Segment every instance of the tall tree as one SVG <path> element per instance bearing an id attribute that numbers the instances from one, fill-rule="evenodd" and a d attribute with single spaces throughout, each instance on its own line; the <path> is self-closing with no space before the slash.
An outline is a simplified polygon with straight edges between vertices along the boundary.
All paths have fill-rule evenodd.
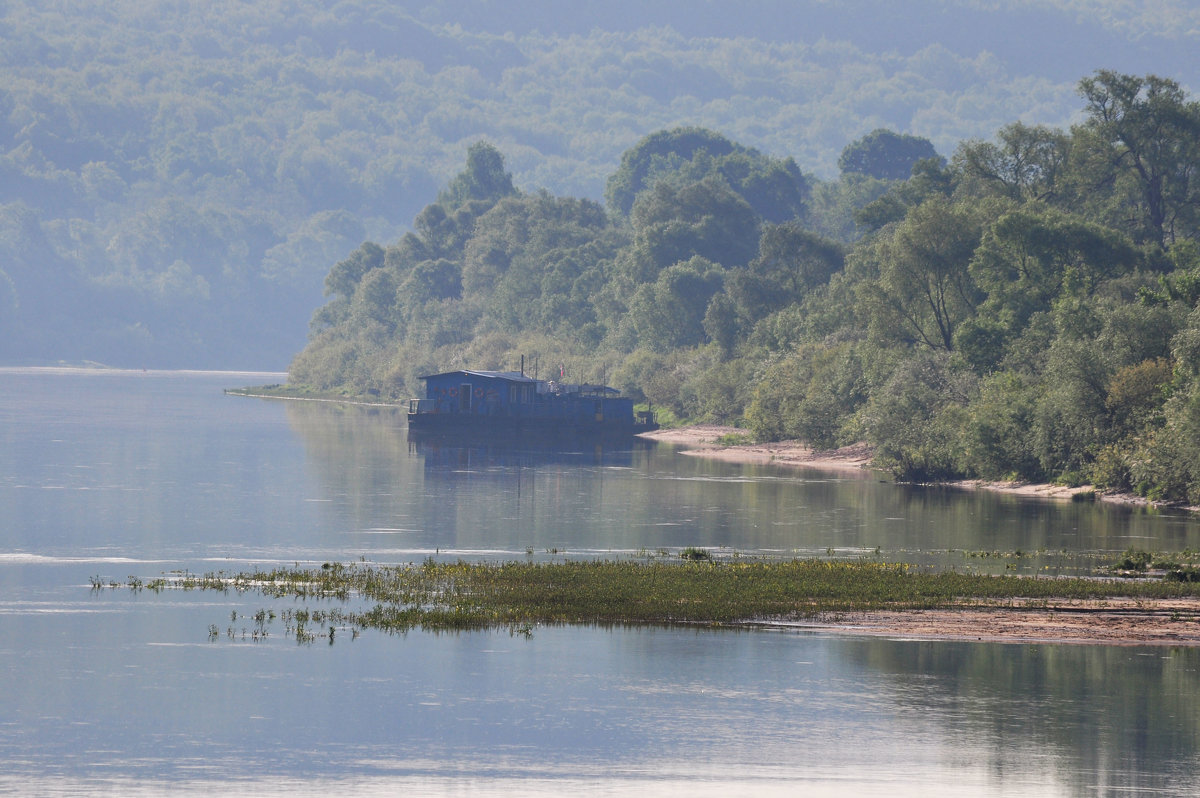
<path id="1" fill-rule="evenodd" d="M 955 154 L 954 163 L 966 183 L 978 185 L 980 192 L 1000 195 L 1016 201 L 1053 201 L 1061 190 L 1060 182 L 1068 163 L 1071 137 L 1061 131 L 1039 126 L 1028 126 L 1018 122 L 1001 128 L 997 135 L 997 142 L 970 141 L 963 144 Z"/>
<path id="2" fill-rule="evenodd" d="M 910 210 L 903 222 L 889 228 L 879 237 L 866 255 L 878 270 L 878 278 L 866 281 L 861 288 L 860 298 L 872 332 L 877 338 L 948 351 L 954 350 L 955 333 L 959 325 L 972 315 L 981 297 L 968 271 L 970 259 L 980 239 L 980 225 L 969 209 L 936 196 Z"/>
<path id="3" fill-rule="evenodd" d="M 1123 205 L 1120 188 L 1127 183 L 1130 203 L 1139 211 L 1134 237 L 1165 248 L 1180 237 L 1196 237 L 1200 197 L 1200 103 L 1188 101 L 1182 88 L 1173 80 L 1152 76 L 1140 77 L 1104 70 L 1080 81 L 1079 90 L 1085 100 L 1088 119 L 1079 130 L 1091 162 L 1093 185 L 1109 183 L 1117 190 L 1113 198 Z"/>
<path id="4" fill-rule="evenodd" d="M 468 148 L 467 165 L 438 196 L 439 202 L 453 210 L 471 200 L 478 200 L 493 203 L 504 197 L 518 193 L 513 184 L 511 174 L 505 171 L 504 158 L 494 146 L 481 140 Z"/>

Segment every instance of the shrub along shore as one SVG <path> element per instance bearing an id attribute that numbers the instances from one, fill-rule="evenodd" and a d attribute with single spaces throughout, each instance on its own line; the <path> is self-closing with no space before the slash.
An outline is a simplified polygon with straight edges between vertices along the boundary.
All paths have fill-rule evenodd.
<path id="1" fill-rule="evenodd" d="M 794 624 L 867 633 L 894 632 L 923 636 L 1060 639 L 1200 644 L 1200 583 L 1190 581 L 1191 567 L 1171 579 L 1034 578 L 925 571 L 905 564 L 811 560 L 769 561 L 748 560 L 718 561 L 701 557 L 682 561 L 592 561 L 480 563 L 432 561 L 404 566 L 327 563 L 320 567 L 180 577 L 130 585 L 136 589 L 203 589 L 320 602 L 321 609 L 288 612 L 285 632 L 303 642 L 318 636 L 332 640 L 338 629 L 373 629 L 389 632 L 503 629 L 529 635 L 540 624 L 761 625 Z M 1018 623 L 1016 635 L 1004 635 L 997 616 L 1045 617 L 1059 614 L 1073 625 L 1111 626 L 1116 617 L 1127 631 L 1118 635 L 1054 634 L 1053 623 L 1033 629 Z M 266 635 L 274 613 L 258 612 L 253 636 Z M 913 620 L 924 617 L 932 623 L 923 628 Z M 341 607 L 323 606 L 328 601 L 341 602 Z"/>

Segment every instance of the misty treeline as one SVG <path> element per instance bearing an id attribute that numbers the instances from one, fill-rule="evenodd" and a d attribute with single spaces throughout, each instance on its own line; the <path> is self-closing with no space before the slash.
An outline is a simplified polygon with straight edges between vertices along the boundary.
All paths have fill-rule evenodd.
<path id="1" fill-rule="evenodd" d="M 110 2 L 7 0 L 0 2 L 0 356 L 6 363 L 88 359 L 123 366 L 280 368 L 301 344 L 326 271 L 365 239 L 392 242 L 459 168 L 468 145 L 483 138 L 501 148 L 518 184 L 598 200 L 619 156 L 649 131 L 699 123 L 771 153 L 789 153 L 807 170 L 834 179 L 836 158 L 846 143 L 877 127 L 921 131 L 942 148 L 1024 113 L 1063 123 L 1073 77 L 1088 70 L 1097 49 L 1140 54 L 1160 65 L 1178 51 L 1189 66 L 1194 48 L 1171 32 L 1195 30 L 1196 13 L 1183 8 L 1092 13 L 1076 0 L 1040 4 L 961 1 L 939 4 L 936 27 L 905 7 L 883 0 L 833 4 L 817 0 L 773 0 L 756 4 L 616 1 L 601 4 L 491 3 L 468 0 L 259 0 L 114 0 Z"/>
<path id="2" fill-rule="evenodd" d="M 565 364 L 569 379 L 609 382 L 685 419 L 743 424 L 759 439 L 799 438 L 823 449 L 865 440 L 877 446 L 878 461 L 904 479 L 925 480 L 965 477 L 1084 481 L 1162 499 L 1200 501 L 1200 108 L 1172 80 L 1100 71 L 1078 83 L 1084 121 L 1068 130 L 1011 123 L 989 140 L 967 140 L 945 161 L 926 140 L 879 130 L 845 147 L 839 180 L 822 182 L 806 176 L 791 159 L 766 156 L 706 129 L 680 128 L 649 135 L 626 153 L 607 183 L 605 203 L 516 190 L 498 149 L 482 141 L 470 147 L 466 166 L 414 220 L 414 231 L 387 247 L 366 243 L 331 269 L 324 284 L 331 300 L 314 315 L 310 344 L 291 364 L 292 381 L 315 388 L 400 399 L 419 390 L 418 375 L 453 368 L 515 368 L 521 356 L 549 372 Z"/>

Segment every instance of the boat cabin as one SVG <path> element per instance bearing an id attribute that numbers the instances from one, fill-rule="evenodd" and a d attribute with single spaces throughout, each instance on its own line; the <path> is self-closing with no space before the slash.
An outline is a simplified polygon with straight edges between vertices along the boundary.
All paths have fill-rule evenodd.
<path id="1" fill-rule="evenodd" d="M 426 386 L 425 399 L 417 400 L 419 412 L 489 415 L 502 414 L 525 405 L 531 405 L 536 399 L 538 381 L 518 372 L 480 371 L 461 370 L 421 377 Z"/>

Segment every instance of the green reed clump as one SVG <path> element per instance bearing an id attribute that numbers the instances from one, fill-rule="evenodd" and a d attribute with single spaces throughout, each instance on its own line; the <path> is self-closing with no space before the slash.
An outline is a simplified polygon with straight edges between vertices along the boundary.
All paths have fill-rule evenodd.
<path id="1" fill-rule="evenodd" d="M 1143 572 L 1147 570 L 1151 564 L 1153 557 L 1152 553 L 1146 551 L 1129 548 L 1122 555 L 1113 565 L 1113 569 L 1123 571 Z"/>

